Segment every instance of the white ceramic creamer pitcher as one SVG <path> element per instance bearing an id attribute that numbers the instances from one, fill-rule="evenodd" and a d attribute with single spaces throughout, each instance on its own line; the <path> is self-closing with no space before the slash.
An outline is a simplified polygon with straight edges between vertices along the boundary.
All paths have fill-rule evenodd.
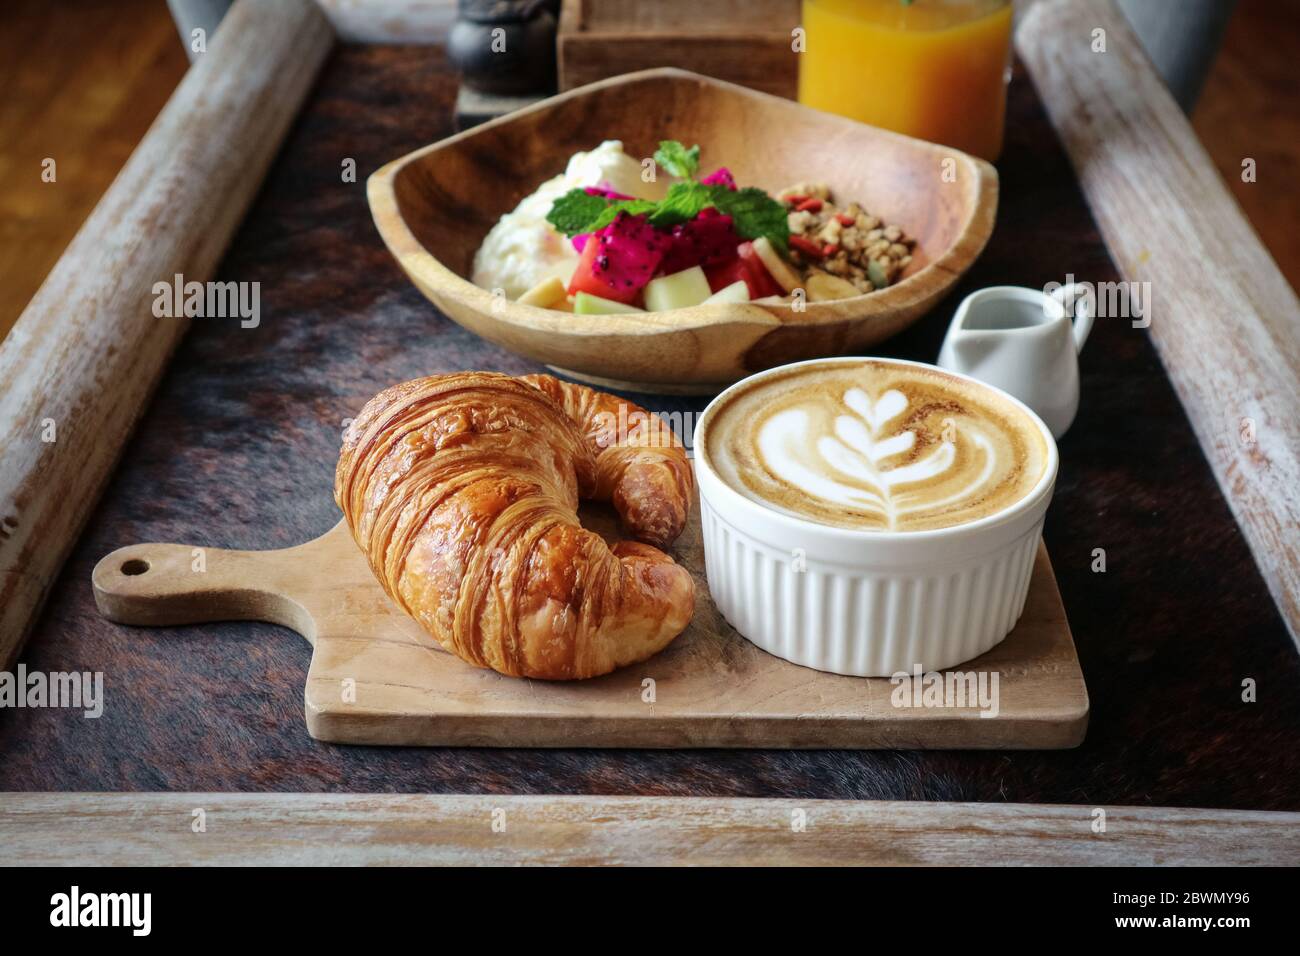
<path id="1" fill-rule="evenodd" d="M 1041 417 L 1058 440 L 1074 420 L 1080 397 L 1078 357 L 1093 324 L 1093 300 L 1074 285 L 1067 285 L 1050 294 L 1035 289 L 1011 286 L 990 287 L 971 294 L 958 307 L 940 352 L 938 365 L 976 378 L 1000 388 L 1021 400 Z M 1066 312 L 1067 301 L 1075 306 L 1073 316 Z"/>

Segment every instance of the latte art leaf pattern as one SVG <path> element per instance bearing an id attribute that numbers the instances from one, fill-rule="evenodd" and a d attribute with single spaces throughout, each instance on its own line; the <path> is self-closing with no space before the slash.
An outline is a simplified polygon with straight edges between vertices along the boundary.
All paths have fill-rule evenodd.
<path id="1" fill-rule="evenodd" d="M 851 388 L 842 395 L 845 414 L 834 415 L 832 434 L 816 436 L 813 446 L 821 460 L 815 463 L 804 460 L 815 414 L 797 406 L 770 417 L 758 430 L 758 445 L 765 463 L 777 478 L 828 502 L 878 516 L 884 528 L 895 531 L 901 517 L 937 504 L 926 495 L 908 494 L 905 486 L 929 482 L 952 469 L 956 460 L 956 425 L 952 440 L 941 440 L 920 457 L 903 464 L 895 460 L 917 446 L 917 435 L 912 429 L 889 433 L 888 426 L 908 408 L 908 400 L 898 389 L 887 390 L 876 403 L 860 388 Z M 993 463 L 989 441 L 976 432 L 969 437 L 984 464 L 947 497 L 951 500 L 975 497 L 991 476 Z"/>
<path id="2" fill-rule="evenodd" d="M 742 397 L 722 413 L 710 434 L 710 452 L 722 475 L 749 496 L 782 510 L 829 523 L 887 531 L 918 530 L 971 520 L 1001 509 L 1028 491 L 1042 471 L 1046 448 L 1031 422 L 1015 423 L 1008 417 L 1013 410 L 985 406 L 974 392 L 944 389 L 941 374 L 898 374 L 874 383 L 871 376 L 841 372 L 827 380 L 824 372 L 813 387 L 783 387 L 763 399 L 761 389 Z"/>

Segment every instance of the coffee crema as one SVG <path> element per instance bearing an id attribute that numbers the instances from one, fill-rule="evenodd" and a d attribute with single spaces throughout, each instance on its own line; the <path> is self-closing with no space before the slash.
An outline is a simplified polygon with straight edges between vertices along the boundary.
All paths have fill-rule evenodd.
<path id="1" fill-rule="evenodd" d="M 920 531 L 960 525 L 1000 512 L 1026 496 L 1042 478 L 1049 459 L 1048 445 L 1037 423 L 1020 408 L 993 391 L 931 368 L 860 359 L 800 366 L 762 379 L 730 396 L 705 419 L 705 455 L 723 481 L 748 498 L 780 512 L 834 526 L 876 531 Z"/>

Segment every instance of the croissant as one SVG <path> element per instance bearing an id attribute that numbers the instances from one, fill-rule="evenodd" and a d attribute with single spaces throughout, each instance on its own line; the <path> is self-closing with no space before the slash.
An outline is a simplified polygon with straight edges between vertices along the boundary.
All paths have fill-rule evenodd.
<path id="1" fill-rule="evenodd" d="M 655 655 L 685 628 L 695 609 L 692 576 L 660 550 L 682 531 L 694 493 L 694 479 L 682 445 L 660 419 L 623 400 L 541 374 L 517 378 L 495 373 L 468 372 L 423 378 L 394 386 L 375 396 L 347 428 L 336 473 L 335 499 L 383 589 L 446 649 L 469 663 L 513 676 L 555 680 L 593 677 Z M 630 540 L 610 548 L 601 536 L 581 527 L 576 512 L 580 497 L 611 501 Z"/>

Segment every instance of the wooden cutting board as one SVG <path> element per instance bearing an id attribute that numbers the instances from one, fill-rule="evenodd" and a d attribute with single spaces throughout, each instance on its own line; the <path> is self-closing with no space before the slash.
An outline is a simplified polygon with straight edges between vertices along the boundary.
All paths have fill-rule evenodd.
<path id="1" fill-rule="evenodd" d="M 512 678 L 467 665 L 443 649 L 387 598 L 342 521 L 323 536 L 293 549 L 253 552 L 146 543 L 119 549 L 99 561 L 92 575 L 100 613 L 125 625 L 174 625 L 226 620 L 265 620 L 292 628 L 314 645 L 305 690 L 306 727 L 317 740 L 357 744 L 529 747 L 724 747 L 836 749 L 1069 748 L 1082 742 L 1090 705 L 1047 552 L 1040 547 L 1025 611 L 1017 627 L 999 646 L 957 670 L 998 673 L 998 716 L 981 718 L 978 707 L 898 707 L 890 700 L 897 688 L 888 678 L 856 678 L 818 672 L 773 657 L 745 640 L 725 622 L 708 594 L 698 507 L 672 552 L 697 581 L 697 610 L 690 627 L 659 656 L 589 682 L 556 683 Z M 613 538 L 615 521 L 608 508 L 584 509 L 583 524 Z"/>

